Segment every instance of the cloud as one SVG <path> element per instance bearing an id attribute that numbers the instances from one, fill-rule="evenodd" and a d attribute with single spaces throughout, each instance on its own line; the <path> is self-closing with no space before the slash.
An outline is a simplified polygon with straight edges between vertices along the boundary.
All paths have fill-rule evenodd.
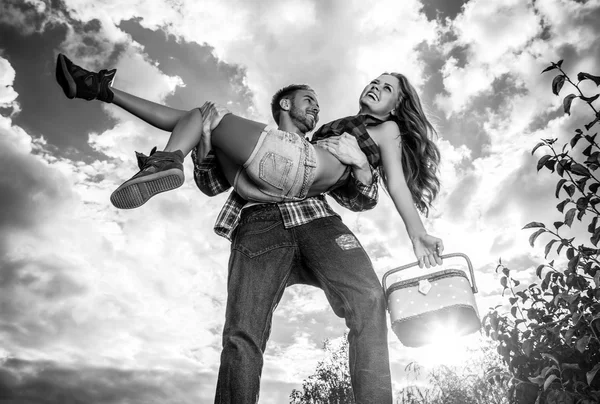
<path id="1" fill-rule="evenodd" d="M 4 357 L 2 382 L 13 393 L 33 400 L 42 385 L 56 401 L 90 402 L 122 396 L 135 402 L 203 400 L 212 400 L 223 325 L 229 243 L 212 232 L 212 224 L 226 197 L 208 198 L 198 192 L 191 180 L 191 162 L 184 163 L 189 180 L 178 190 L 153 199 L 138 211 L 116 211 L 108 202 L 111 191 L 136 171 L 133 150 L 147 152 L 152 146 L 165 144 L 167 133 L 154 128 L 113 105 L 65 99 L 53 79 L 54 57 L 61 50 L 89 69 L 117 67 L 117 88 L 186 111 L 208 98 L 227 103 L 248 118 L 270 121 L 270 94 L 290 82 L 307 82 L 317 90 L 322 108 L 322 122 L 356 112 L 356 98 L 364 84 L 384 70 L 406 73 L 431 109 L 440 130 L 442 191 L 429 218 L 422 218 L 428 231 L 444 239 L 447 252 L 462 251 L 472 258 L 481 292 L 477 298 L 481 312 L 499 301 L 500 286 L 494 269 L 499 256 L 518 272 L 519 279 L 529 279 L 533 265 L 544 260 L 539 249 L 530 249 L 522 226 L 531 219 L 551 223 L 555 217 L 554 180 L 546 173 L 536 173 L 530 150 L 540 137 L 557 136 L 563 141 L 588 118 L 576 99 L 571 117 L 561 113 L 561 98 L 550 95 L 551 74 L 539 74 L 548 63 L 562 58 L 569 72 L 598 72 L 598 0 L 583 3 L 540 0 L 532 6 L 509 0 L 493 3 L 478 1 L 445 3 L 439 19 L 432 19 L 434 0 L 425 9 L 420 2 L 381 1 L 366 10 L 362 2 L 296 0 L 292 2 L 194 1 L 93 2 L 73 0 L 52 7 L 41 1 L 3 2 L 0 11 L 0 56 L 0 168 L 12 174 L 0 180 L 3 209 L 0 214 L 0 268 L 0 302 L 7 317 L 0 321 Z M 322 340 L 343 334 L 344 322 L 333 314 L 321 290 L 297 286 L 288 289 L 278 308 L 266 357 L 261 401 L 282 402 L 314 369 Z M 359 214 L 335 207 L 366 249 L 378 275 L 414 259 L 411 243 L 391 200 L 383 193 L 376 209 Z M 401 374 L 403 361 L 410 357 L 390 333 L 394 376 Z"/>
<path id="2" fill-rule="evenodd" d="M 0 398 L 10 402 L 29 403 L 70 404 L 101 403 L 114 404 L 124 402 L 135 404 L 168 403 L 188 403 L 210 401 L 210 396 L 204 392 L 205 386 L 214 384 L 214 376 L 199 372 L 193 373 L 159 370 L 125 370 L 106 367 L 97 367 L 75 368 L 52 362 L 37 362 L 12 359 L 5 359 L 0 370 Z"/>

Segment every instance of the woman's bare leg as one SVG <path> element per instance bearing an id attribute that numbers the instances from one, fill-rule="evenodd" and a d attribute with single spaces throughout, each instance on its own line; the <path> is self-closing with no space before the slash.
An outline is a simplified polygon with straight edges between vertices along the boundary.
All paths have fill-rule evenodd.
<path id="1" fill-rule="evenodd" d="M 174 152 L 180 149 L 184 156 L 187 156 L 196 145 L 200 142 L 202 133 L 203 118 L 202 115 L 198 109 L 192 109 L 194 110 L 184 112 L 177 122 L 164 149 L 165 152 Z"/>
<path id="2" fill-rule="evenodd" d="M 153 126 L 166 131 L 173 131 L 181 118 L 189 112 L 173 108 L 163 105 L 138 97 L 115 88 L 110 87 L 114 95 L 112 103 L 116 105 Z"/>
<path id="3" fill-rule="evenodd" d="M 236 165 L 243 165 L 248 159 L 252 153 L 266 125 L 265 124 L 250 120 L 231 114 L 227 114 L 222 119 L 217 127 L 212 130 L 211 135 L 211 142 L 213 147 L 219 150 L 228 157 L 231 162 Z"/>

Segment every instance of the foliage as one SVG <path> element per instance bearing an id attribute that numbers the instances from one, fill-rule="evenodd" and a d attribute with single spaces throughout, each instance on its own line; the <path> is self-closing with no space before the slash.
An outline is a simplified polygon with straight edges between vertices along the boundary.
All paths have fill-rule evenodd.
<path id="1" fill-rule="evenodd" d="M 562 216 L 549 227 L 539 222 L 530 222 L 523 229 L 535 229 L 528 240 L 532 247 L 540 235 L 544 234 L 551 237 L 544 249 L 545 257 L 554 252 L 557 258 L 538 266 L 535 275 L 542 282 L 519 288 L 519 282 L 511 276 L 511 271 L 500 260 L 496 270 L 502 272 L 501 283 L 504 293 L 509 292 L 510 313 L 500 313 L 497 306 L 484 317 L 484 329 L 497 343 L 497 350 L 508 367 L 508 372 L 492 371 L 492 375 L 503 378 L 509 382 L 512 401 L 519 404 L 540 403 L 588 404 L 600 402 L 600 283 L 600 267 L 598 243 L 600 239 L 599 183 L 600 148 L 592 129 L 600 119 L 600 114 L 592 104 L 600 95 L 584 96 L 580 88 L 581 81 L 590 80 L 600 87 L 600 77 L 581 72 L 577 76 L 578 83 L 574 83 L 563 70 L 562 60 L 545 68 L 542 72 L 559 71 L 552 83 L 552 92 L 558 96 L 565 82 L 575 88 L 575 92 L 563 98 L 562 106 L 565 113 L 570 115 L 573 102 L 585 102 L 593 112 L 593 118 L 584 125 L 585 131 L 578 127 L 570 139 L 562 144 L 556 139 L 544 139 L 533 148 L 532 153 L 541 148 L 548 151 L 537 163 L 537 170 L 548 169 L 557 179 L 555 197 L 560 201 L 556 207 Z M 563 233 L 572 227 L 576 230 L 580 227 L 585 237 L 569 237 Z"/>
<path id="2" fill-rule="evenodd" d="M 414 362 L 405 367 L 412 380 L 410 386 L 403 388 L 396 396 L 395 404 L 507 404 L 507 385 L 505 379 L 488 375 L 485 371 L 490 368 L 507 371 L 496 354 L 490 340 L 488 338 L 481 347 L 471 349 L 468 356 L 460 366 L 440 366 L 430 370 L 425 376 L 421 377 L 422 368 Z M 326 339 L 323 348 L 326 352 L 326 358 L 318 363 L 315 373 L 304 380 L 302 390 L 294 390 L 290 396 L 290 404 L 354 404 L 348 368 L 348 343 L 345 337 L 342 343 L 338 345 Z"/>
<path id="3" fill-rule="evenodd" d="M 488 369 L 492 368 L 498 371 L 506 371 L 506 367 L 500 362 L 500 358 L 495 352 L 490 340 L 486 340 L 482 346 L 476 349 L 472 349 L 465 361 L 459 366 L 440 366 L 430 370 L 426 377 L 428 386 L 421 386 L 415 382 L 404 388 L 397 394 L 396 404 L 508 404 L 508 387 L 505 378 L 490 376 Z M 421 369 L 418 364 L 412 362 L 405 369 L 414 375 L 415 381 L 420 377 Z"/>
<path id="4" fill-rule="evenodd" d="M 350 379 L 348 364 L 348 341 L 345 335 L 339 347 L 330 340 L 325 340 L 323 348 L 326 352 L 326 358 L 318 363 L 316 369 L 315 373 L 303 381 L 302 391 L 294 389 L 290 396 L 290 404 L 354 404 L 355 402 Z"/>

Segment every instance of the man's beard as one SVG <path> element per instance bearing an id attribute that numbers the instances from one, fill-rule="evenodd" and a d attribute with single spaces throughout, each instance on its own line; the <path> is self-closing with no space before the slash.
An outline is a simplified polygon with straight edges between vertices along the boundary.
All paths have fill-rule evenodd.
<path id="1" fill-rule="evenodd" d="M 292 121 L 301 132 L 307 133 L 314 129 L 316 122 L 316 116 L 314 120 L 307 116 L 307 114 L 298 108 L 292 103 L 290 111 L 290 117 Z"/>

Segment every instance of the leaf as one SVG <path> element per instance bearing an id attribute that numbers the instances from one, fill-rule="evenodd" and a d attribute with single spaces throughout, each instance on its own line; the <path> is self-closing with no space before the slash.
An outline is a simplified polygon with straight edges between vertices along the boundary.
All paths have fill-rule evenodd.
<path id="1" fill-rule="evenodd" d="M 577 175 L 584 176 L 589 176 L 590 174 L 589 170 L 584 166 L 581 164 L 576 163 L 571 165 L 571 172 Z"/>
<path id="2" fill-rule="evenodd" d="M 579 261 L 579 255 L 575 255 L 574 257 L 569 260 L 568 264 L 568 268 L 570 271 L 574 271 L 576 268 Z"/>
<path id="3" fill-rule="evenodd" d="M 557 239 L 553 239 L 549 242 L 548 242 L 545 248 L 545 258 L 547 258 L 547 257 L 550 252 L 552 247 L 558 240 Z"/>
<path id="4" fill-rule="evenodd" d="M 552 383 L 553 382 L 558 378 L 558 376 L 554 374 L 552 374 L 545 380 L 544 385 L 544 390 L 548 390 L 547 389 Z"/>
<path id="5" fill-rule="evenodd" d="M 559 160 L 561 161 L 558 161 L 556 169 L 558 175 L 562 177 L 564 173 L 564 169 L 565 167 L 563 161 L 564 160 Z"/>
<path id="6" fill-rule="evenodd" d="M 599 117 L 596 117 L 593 121 L 585 125 L 584 125 L 586 129 L 587 130 L 589 131 L 600 119 Z"/>
<path id="7" fill-rule="evenodd" d="M 590 335 L 585 335 L 577 341 L 576 345 L 576 349 L 580 352 L 583 353 L 586 349 L 588 345 L 590 338 L 591 338 Z"/>
<path id="8" fill-rule="evenodd" d="M 505 288 L 507 287 L 507 277 L 505 276 L 503 276 L 500 281 L 501 285 Z"/>
<path id="9" fill-rule="evenodd" d="M 580 98 L 585 101 L 589 103 L 591 103 L 597 99 L 600 95 L 600 94 L 597 94 L 591 97 L 589 97 L 581 96 Z"/>
<path id="10" fill-rule="evenodd" d="M 588 384 L 589 385 L 591 386 L 594 379 L 597 373 L 600 369 L 600 363 L 597 363 L 592 370 L 588 371 L 586 374 L 586 376 Z"/>
<path id="11" fill-rule="evenodd" d="M 543 223 L 539 222 L 530 222 L 521 229 L 538 228 L 545 228 L 545 226 Z"/>
<path id="12" fill-rule="evenodd" d="M 561 187 L 562 187 L 567 180 L 563 178 L 559 180 L 556 187 L 555 196 L 557 198 L 559 198 L 559 195 Z"/>
<path id="13" fill-rule="evenodd" d="M 557 366 L 560 368 L 560 363 L 557 358 L 553 355 L 548 353 L 541 353 L 541 355 L 543 358 L 552 360 L 556 365 Z"/>
<path id="14" fill-rule="evenodd" d="M 594 246 L 598 246 L 597 245 L 600 240 L 600 227 L 598 227 L 594 232 L 593 236 L 590 239 L 590 240 Z"/>
<path id="15" fill-rule="evenodd" d="M 523 352 L 524 352 L 526 356 L 530 357 L 533 349 L 533 341 L 530 339 L 528 339 L 524 341 L 522 345 Z"/>
<path id="16" fill-rule="evenodd" d="M 573 94 L 570 94 L 564 98 L 563 101 L 563 105 L 564 111 L 565 113 L 570 115 L 570 110 L 573 99 L 577 98 L 577 96 Z"/>
<path id="17" fill-rule="evenodd" d="M 591 80 L 598 86 L 600 86 L 600 76 L 595 76 L 588 73 L 583 72 L 579 72 L 581 73 L 578 73 L 577 78 L 580 81 L 587 80 L 585 79 Z"/>
<path id="18" fill-rule="evenodd" d="M 588 226 L 587 231 L 590 233 L 594 233 L 595 231 L 598 218 L 598 216 L 594 216 L 592 220 Z"/>
<path id="19" fill-rule="evenodd" d="M 567 193 L 570 197 L 572 197 L 575 191 L 575 185 L 571 184 L 569 186 L 565 186 L 564 188 Z"/>
<path id="20" fill-rule="evenodd" d="M 538 148 L 545 145 L 545 143 L 543 142 L 539 142 L 539 143 L 535 145 L 531 152 L 532 156 Z"/>
<path id="21" fill-rule="evenodd" d="M 544 69 L 541 73 L 543 73 L 557 68 L 557 67 L 553 62 L 552 64 Z M 578 73 L 581 74 L 583 73 Z"/>
<path id="22" fill-rule="evenodd" d="M 589 188 L 590 192 L 595 193 L 593 194 L 597 193 L 598 188 L 600 187 L 600 183 L 594 183 L 589 186 Z"/>
<path id="23" fill-rule="evenodd" d="M 559 93 L 563 86 L 565 82 L 566 77 L 562 74 L 560 74 L 553 79 L 552 84 L 552 91 L 555 95 L 559 95 Z"/>
<path id="24" fill-rule="evenodd" d="M 571 139 L 570 144 L 571 148 L 574 148 L 578 141 L 581 139 L 582 135 L 581 133 L 578 133 Z"/>
<path id="25" fill-rule="evenodd" d="M 539 235 L 547 231 L 546 230 L 545 228 L 542 228 L 533 233 L 530 237 L 529 240 L 530 245 L 533 247 L 534 245 L 535 240 L 537 239 Z"/>
<path id="26" fill-rule="evenodd" d="M 565 224 L 570 227 L 571 227 L 575 214 L 577 210 L 576 208 L 571 208 L 565 215 Z"/>
<path id="27" fill-rule="evenodd" d="M 543 155 L 539 160 L 537 164 L 537 171 L 539 171 L 546 163 L 551 157 L 550 155 Z"/>
<path id="28" fill-rule="evenodd" d="M 536 270 L 536 274 L 541 280 L 542 274 L 542 269 L 546 266 L 542 264 L 538 266 Z"/>
<path id="29" fill-rule="evenodd" d="M 568 198 L 564 200 L 563 201 L 556 205 L 557 210 L 562 213 L 564 209 L 564 208 L 569 201 L 570 203 L 570 198 Z M 556 226 L 556 221 L 555 223 L 555 228 Z"/>

